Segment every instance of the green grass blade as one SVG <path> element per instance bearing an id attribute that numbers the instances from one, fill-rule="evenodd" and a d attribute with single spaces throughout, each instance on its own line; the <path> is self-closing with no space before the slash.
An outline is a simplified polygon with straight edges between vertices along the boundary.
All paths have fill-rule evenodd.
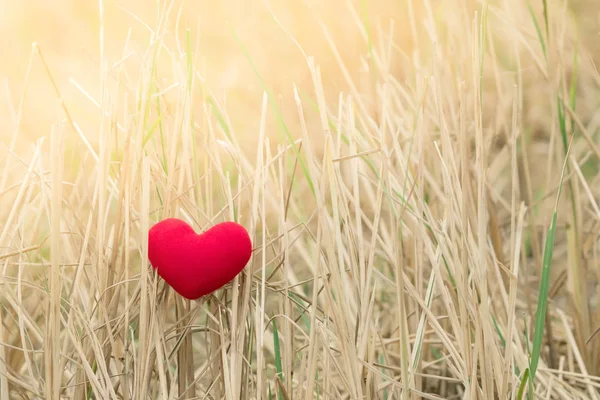
<path id="1" fill-rule="evenodd" d="M 299 297 L 294 293 L 290 291 L 289 293 L 288 291 L 288 297 L 292 302 L 298 306 L 300 313 L 300 319 L 304 324 L 306 328 L 306 332 L 309 333 L 311 328 L 310 319 L 306 316 L 307 310 L 307 306 L 301 298 Z"/>
<path id="2" fill-rule="evenodd" d="M 547 0 L 542 0 L 543 6 L 544 24 L 545 22 L 546 37 L 548 41 L 549 39 L 549 24 L 548 11 Z"/>
<path id="3" fill-rule="evenodd" d="M 213 98 L 209 96 L 206 99 L 207 104 L 209 105 L 213 115 L 216 119 L 218 124 L 221 128 L 229 140 L 233 143 L 233 138 L 232 138 L 230 129 L 227 123 L 225 118 L 217 106 Z"/>
<path id="4" fill-rule="evenodd" d="M 522 400 L 523 398 L 524 392 L 528 382 L 529 374 L 529 370 L 527 367 L 524 371 L 520 386 L 516 397 L 518 400 Z"/>
<path id="5" fill-rule="evenodd" d="M 542 269 L 542 273 L 538 297 L 538 304 L 536 312 L 536 317 L 533 344 L 530 365 L 530 370 L 532 381 L 534 380 L 541 352 L 544 331 L 550 279 L 550 270 L 552 258 L 556 228 L 557 212 L 554 212 L 552 222 L 547 235 L 543 257 Z"/>
<path id="6" fill-rule="evenodd" d="M 538 22 L 537 18 L 534 13 L 530 3 L 529 4 L 529 0 L 527 3 L 528 9 L 534 25 L 544 56 L 547 61 L 547 53 L 545 41 Z"/>
<path id="7" fill-rule="evenodd" d="M 564 149 L 565 153 L 567 152 L 568 144 L 568 138 L 566 124 L 566 119 L 564 106 L 563 101 L 560 95 L 557 98 L 558 114 L 559 126 L 562 142 Z"/>
<path id="8" fill-rule="evenodd" d="M 276 374 L 283 383 L 283 375 L 282 362 L 279 337 L 277 327 L 275 319 L 273 321 L 273 340 L 274 344 L 275 362 Z M 283 400 L 283 395 L 280 389 L 278 389 L 278 396 L 279 400 Z"/>
<path id="9" fill-rule="evenodd" d="M 506 341 L 498 324 L 496 319 L 493 314 L 491 315 L 493 323 L 499 338 L 503 349 L 504 348 L 506 347 Z"/>
<path id="10" fill-rule="evenodd" d="M 543 256 L 542 267 L 542 272 L 538 297 L 538 302 L 532 350 L 529 364 L 530 376 L 530 387 L 532 387 L 535 380 L 535 376 L 539 362 L 543 340 L 550 282 L 550 273 L 556 229 L 558 204 L 562 190 L 564 181 L 565 171 L 567 169 L 570 152 L 570 147 L 572 142 L 571 138 L 563 166 L 551 224 L 548 230 Z M 533 398 L 533 391 L 530 389 L 530 398 Z"/>
<path id="11" fill-rule="evenodd" d="M 263 88 L 267 95 L 269 103 L 275 112 L 277 119 L 278 125 L 285 134 L 292 148 L 300 166 L 312 192 L 313 196 L 316 196 L 315 187 L 304 160 L 299 151 L 298 147 L 293 139 L 273 94 L 262 77 L 243 43 L 235 30 L 233 33 L 237 42 L 240 46 L 253 71 L 259 80 Z"/>
<path id="12" fill-rule="evenodd" d="M 530 340 L 529 334 L 527 326 L 527 321 L 525 315 L 523 317 L 524 328 L 525 332 L 524 331 L 525 341 L 525 345 L 528 358 L 531 359 L 531 355 Z"/>

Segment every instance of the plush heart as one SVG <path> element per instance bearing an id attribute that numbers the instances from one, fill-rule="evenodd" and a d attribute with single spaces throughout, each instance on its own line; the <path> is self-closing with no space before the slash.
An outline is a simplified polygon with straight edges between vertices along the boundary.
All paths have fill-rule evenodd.
<path id="1" fill-rule="evenodd" d="M 220 288 L 230 281 L 243 270 L 250 258 L 252 250 L 252 245 L 249 235 L 243 226 L 233 222 L 226 222 L 218 224 L 201 234 L 197 234 L 190 225 L 180 219 L 170 218 L 157 223 L 149 230 L 148 241 L 148 256 L 151 263 L 161 277 L 176 291 L 185 298 L 192 299 L 197 299 Z"/>

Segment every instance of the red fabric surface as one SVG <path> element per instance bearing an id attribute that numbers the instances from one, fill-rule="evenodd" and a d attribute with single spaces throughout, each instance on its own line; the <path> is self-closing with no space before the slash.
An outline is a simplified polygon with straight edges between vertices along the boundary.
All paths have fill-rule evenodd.
<path id="1" fill-rule="evenodd" d="M 252 244 L 249 236 L 244 227 L 234 222 L 226 222 L 218 224 L 201 234 L 197 234 L 190 225 L 180 219 L 170 218 L 157 223 L 149 230 L 148 241 L 148 256 L 151 263 L 161 277 L 176 291 L 185 298 L 192 299 L 197 299 L 220 288 L 230 281 L 243 270 L 250 258 L 252 250 Z"/>

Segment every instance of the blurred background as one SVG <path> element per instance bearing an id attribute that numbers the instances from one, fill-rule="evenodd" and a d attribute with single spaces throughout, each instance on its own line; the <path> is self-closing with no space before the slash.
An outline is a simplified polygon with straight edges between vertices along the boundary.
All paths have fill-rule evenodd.
<path id="1" fill-rule="evenodd" d="M 127 1 L 107 0 L 103 2 L 103 15 L 101 20 L 99 1 L 62 0 L 58 1 L 26 0 L 20 1 L 0 0 L 0 51 L 4 56 L 0 66 L 1 91 L 0 96 L 0 139 L 9 138 L 15 127 L 17 110 L 22 97 L 28 62 L 32 59 L 29 94 L 26 98 L 17 147 L 29 146 L 32 141 L 49 133 L 50 125 L 63 117 L 53 85 L 38 56 L 32 57 L 32 42 L 37 42 L 55 82 L 72 116 L 92 143 L 98 131 L 99 110 L 92 99 L 99 103 L 101 86 L 100 49 L 100 27 L 103 26 L 103 54 L 108 68 L 109 84 L 117 81 L 116 65 L 130 74 L 120 78 L 133 98 L 143 63 L 155 32 L 160 31 L 161 38 L 167 45 L 157 62 L 157 75 L 165 78 L 165 89 L 178 71 L 173 70 L 173 60 L 185 57 L 185 31 L 189 28 L 197 77 L 219 103 L 225 104 L 240 142 L 251 144 L 256 133 L 264 82 L 280 100 L 283 111 L 297 116 L 293 96 L 293 84 L 306 91 L 313 87 L 307 62 L 297 44 L 320 66 L 327 98 L 337 97 L 340 90 L 347 90 L 348 86 L 329 43 L 325 31 L 329 34 L 352 79 L 360 83 L 368 78 L 367 68 L 363 64 L 368 48 L 364 26 L 369 25 L 373 42 L 390 35 L 390 19 L 395 19 L 393 30 L 396 45 L 410 56 L 411 44 L 407 3 L 388 0 L 350 3 L 343 0 L 319 1 L 256 1 L 190 1 L 176 2 L 165 21 L 157 19 L 169 5 L 152 1 L 135 0 Z M 423 7 L 414 1 L 413 10 L 417 19 L 423 19 Z"/>
<path id="2" fill-rule="evenodd" d="M 50 125 L 64 117 L 54 87 L 38 56 L 32 57 L 32 43 L 37 42 L 55 82 L 73 118 L 93 144 L 98 132 L 99 109 L 93 102 L 99 102 L 101 82 L 100 55 L 100 27 L 103 26 L 103 52 L 109 83 L 122 82 L 133 99 L 140 72 L 155 31 L 168 44 L 157 61 L 157 75 L 164 78 L 164 89 L 171 84 L 170 78 L 181 72 L 173 69 L 174 61 L 185 57 L 185 31 L 189 28 L 197 77 L 219 103 L 224 104 L 240 142 L 247 147 L 255 141 L 262 92 L 267 86 L 277 96 L 284 114 L 297 120 L 296 106 L 293 100 L 293 84 L 303 91 L 309 91 L 314 87 L 306 60 L 298 46 L 320 66 L 326 98 L 335 100 L 341 90 L 348 93 L 349 87 L 328 37 L 335 43 L 337 53 L 347 68 L 348 75 L 361 92 L 368 91 L 370 85 L 368 64 L 369 46 L 381 48 L 393 41 L 395 55 L 389 61 L 389 68 L 402 81 L 402 71 L 415 68 L 411 60 L 414 51 L 428 52 L 431 34 L 424 22 L 427 18 L 442 19 L 455 9 L 455 2 L 423 1 L 269 0 L 180 1 L 171 6 L 168 20 L 158 20 L 169 4 L 146 0 L 117 1 L 39 0 L 0 0 L 0 53 L 4 56 L 0 65 L 0 139 L 7 141 L 15 130 L 18 110 L 23 96 L 28 64 L 32 60 L 28 95 L 23 104 L 23 113 L 16 148 L 29 148 L 32 142 L 49 133 Z M 596 59 L 599 48 L 600 1 L 578 0 L 564 3 L 565 18 L 573 14 L 577 21 L 578 35 Z M 480 9 L 480 2 L 464 0 L 468 10 Z M 456 24 L 471 23 L 472 13 Z M 128 72 L 128 76 L 117 76 L 118 68 Z M 537 0 L 532 6 L 538 9 L 542 2 Z M 518 7 L 518 12 L 523 13 L 524 7 Z"/>

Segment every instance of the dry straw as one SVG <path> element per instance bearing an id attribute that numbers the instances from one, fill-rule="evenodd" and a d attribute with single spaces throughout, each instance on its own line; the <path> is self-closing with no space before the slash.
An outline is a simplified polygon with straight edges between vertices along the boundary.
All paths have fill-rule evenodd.
<path id="1" fill-rule="evenodd" d="M 600 80 L 584 17 L 576 13 L 578 3 L 510 0 L 491 2 L 407 0 L 393 6 L 406 20 L 370 16 L 370 10 L 386 2 L 339 2 L 364 50 L 358 63 L 348 63 L 347 46 L 332 20 L 321 19 L 315 10 L 313 36 L 331 57 L 326 65 L 293 35 L 292 23 L 268 3 L 257 2 L 264 19 L 305 65 L 305 82 L 281 79 L 276 87 L 256 52 L 258 47 L 232 23 L 226 29 L 237 54 L 235 65 L 248 71 L 245 84 L 258 89 L 244 99 L 252 112 L 240 116 L 203 73 L 207 55 L 184 23 L 185 11 L 177 4 L 158 2 L 156 23 L 130 19 L 147 31 L 145 48 L 126 34 L 120 59 L 105 53 L 105 14 L 100 1 L 98 74 L 94 76 L 95 90 L 73 78 L 67 85 L 98 109 L 97 132 L 78 124 L 80 106 L 65 100 L 60 63 L 47 56 L 44 45 L 34 45 L 10 131 L 1 133 L 0 170 L 0 399 L 403 399 L 600 399 L 600 345 L 598 305 L 599 164 L 597 103 Z M 146 233 L 152 224 L 171 215 L 186 220 L 199 232 L 222 220 L 235 220 L 249 228 L 255 247 L 250 264 L 227 288 L 194 302 L 181 299 L 158 278 L 148 263 Z M 33 146 L 22 132 L 27 104 L 37 94 L 29 82 L 31 70 L 40 71 L 56 96 L 45 100 L 57 120 Z M 271 59 L 273 74 L 285 77 L 286 59 Z"/>

